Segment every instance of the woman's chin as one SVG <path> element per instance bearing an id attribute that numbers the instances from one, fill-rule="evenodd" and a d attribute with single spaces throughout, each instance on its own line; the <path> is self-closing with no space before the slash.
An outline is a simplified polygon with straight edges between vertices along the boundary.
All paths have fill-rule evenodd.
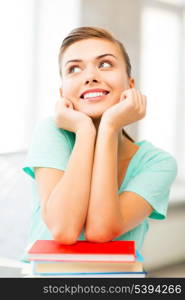
<path id="1" fill-rule="evenodd" d="M 102 110 L 103 109 L 96 109 L 98 110 L 92 109 L 94 110 L 90 109 L 78 108 L 77 110 L 85 114 L 91 118 L 93 119 L 97 119 L 101 118 L 103 114 L 106 109 Z"/>
<path id="2" fill-rule="evenodd" d="M 102 117 L 103 113 L 104 112 L 89 112 L 85 111 L 82 113 L 84 113 L 91 118 L 95 120 L 98 119 L 100 119 Z"/>

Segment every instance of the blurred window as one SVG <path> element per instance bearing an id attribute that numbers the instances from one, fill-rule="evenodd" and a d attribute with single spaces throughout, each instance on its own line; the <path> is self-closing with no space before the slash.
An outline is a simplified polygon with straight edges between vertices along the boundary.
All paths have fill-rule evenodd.
<path id="1" fill-rule="evenodd" d="M 141 89 L 148 99 L 147 115 L 138 125 L 139 140 L 148 139 L 157 146 L 169 152 L 177 159 L 178 167 L 178 176 L 175 184 L 179 186 L 181 198 L 185 196 L 184 180 L 185 176 L 185 168 L 183 168 L 185 157 L 185 123 L 184 80 L 184 71 L 185 51 L 183 35 L 184 30 L 183 25 L 183 18 L 182 9 L 163 4 L 162 6 L 158 5 L 146 6 L 143 10 L 141 24 L 141 69 L 140 76 L 141 80 L 140 85 Z M 173 191 L 177 192 L 177 188 Z"/>

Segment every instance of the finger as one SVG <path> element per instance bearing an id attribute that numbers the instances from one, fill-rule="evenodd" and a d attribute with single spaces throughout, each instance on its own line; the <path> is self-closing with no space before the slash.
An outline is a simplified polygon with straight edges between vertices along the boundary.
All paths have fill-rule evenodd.
<path id="1" fill-rule="evenodd" d="M 67 108 L 71 108 L 72 110 L 73 106 L 74 105 L 70 102 L 72 101 L 67 100 L 65 103 L 65 105 Z"/>
<path id="2" fill-rule="evenodd" d="M 62 97 L 56 102 L 55 107 L 55 112 L 56 114 L 60 113 L 60 111 L 64 109 L 65 106 L 66 108 L 66 100 Z"/>
<path id="3" fill-rule="evenodd" d="M 143 100 L 144 110 L 144 115 L 146 115 L 147 107 L 147 98 L 144 94 L 143 96 Z"/>
<path id="4" fill-rule="evenodd" d="M 142 96 L 139 90 L 136 90 L 135 92 L 137 96 L 137 103 L 138 107 L 137 105 L 138 111 L 140 113 L 141 113 L 143 108 L 143 105 Z"/>
<path id="5" fill-rule="evenodd" d="M 145 96 L 140 92 L 138 90 L 138 94 L 140 105 L 140 111 L 139 109 L 140 114 L 145 115 L 146 109 L 146 96 Z"/>
<path id="6" fill-rule="evenodd" d="M 119 102 L 123 101 L 126 97 L 124 94 L 124 92 L 122 92 L 121 95 Z"/>
<path id="7" fill-rule="evenodd" d="M 62 97 L 62 99 L 64 106 L 68 108 L 72 108 L 73 110 L 73 105 L 71 101 L 69 101 L 71 100 L 65 97 Z"/>
<path id="8" fill-rule="evenodd" d="M 140 104 L 141 106 L 138 92 L 135 88 L 132 89 L 132 93 L 133 97 L 132 95 L 133 103 L 133 104 L 136 109 L 136 110 L 140 110 Z"/>
<path id="9" fill-rule="evenodd" d="M 128 90 L 124 90 L 121 95 L 120 101 L 127 99 L 131 94 L 132 96 L 132 91 L 131 90 L 133 89 L 126 89 Z"/>

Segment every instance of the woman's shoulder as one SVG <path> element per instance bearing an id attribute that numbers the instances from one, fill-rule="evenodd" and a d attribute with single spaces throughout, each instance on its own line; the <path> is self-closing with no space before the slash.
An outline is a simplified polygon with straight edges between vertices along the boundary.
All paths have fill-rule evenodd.
<path id="1" fill-rule="evenodd" d="M 58 128 L 56 125 L 54 118 L 54 116 L 48 116 L 39 120 L 38 120 L 35 126 L 34 133 L 35 131 L 38 135 L 43 136 L 41 135 L 48 136 L 55 135 L 59 136 L 63 136 L 69 141 L 73 144 L 74 143 L 75 135 L 74 133 L 61 128 Z"/>
<path id="2" fill-rule="evenodd" d="M 141 155 L 144 154 L 145 154 L 150 157 L 167 158 L 175 159 L 173 155 L 167 150 L 164 149 L 159 146 L 155 145 L 152 142 L 145 140 L 141 141 L 135 143 L 139 146 L 139 151 Z"/>
<path id="3" fill-rule="evenodd" d="M 45 117 L 41 119 L 39 119 L 36 123 L 35 128 L 38 129 L 49 129 L 51 128 L 55 130 L 59 130 L 56 125 L 55 123 L 54 116 L 49 116 Z M 64 130 L 62 129 L 59 131 L 63 132 Z"/>
<path id="4" fill-rule="evenodd" d="M 34 127 L 33 132 L 34 134 L 38 133 L 40 134 L 46 132 L 46 133 L 51 130 L 55 131 L 58 130 L 56 126 L 55 125 L 54 118 L 52 116 L 48 116 L 41 119 L 38 119 L 35 124 Z"/>
<path id="5" fill-rule="evenodd" d="M 150 142 L 150 141 L 145 140 L 136 143 L 139 147 L 139 149 L 136 154 L 137 154 L 137 158 L 136 160 L 138 163 L 142 161 L 142 164 L 141 164 L 143 168 L 154 165 L 159 167 L 160 168 L 168 167 L 168 169 L 172 169 L 176 171 L 177 169 L 177 162 L 174 156 L 168 151 Z"/>
<path id="6" fill-rule="evenodd" d="M 54 168 L 56 169 L 65 170 L 72 150 L 73 148 L 74 142 L 72 138 L 72 131 L 71 133 L 65 130 L 57 128 L 54 121 L 54 117 L 47 117 L 39 120 L 35 126 L 24 165 L 23 170 L 28 174 L 35 178 L 34 168 L 39 166 L 40 167 Z"/>

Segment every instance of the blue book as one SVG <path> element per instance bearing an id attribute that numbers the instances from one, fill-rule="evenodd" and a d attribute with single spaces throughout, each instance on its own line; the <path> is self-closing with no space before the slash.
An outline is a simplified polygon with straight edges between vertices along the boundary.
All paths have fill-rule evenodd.
<path id="1" fill-rule="evenodd" d="M 140 262 L 144 262 L 144 259 L 140 252 L 137 250 L 136 251 L 136 260 Z"/>

